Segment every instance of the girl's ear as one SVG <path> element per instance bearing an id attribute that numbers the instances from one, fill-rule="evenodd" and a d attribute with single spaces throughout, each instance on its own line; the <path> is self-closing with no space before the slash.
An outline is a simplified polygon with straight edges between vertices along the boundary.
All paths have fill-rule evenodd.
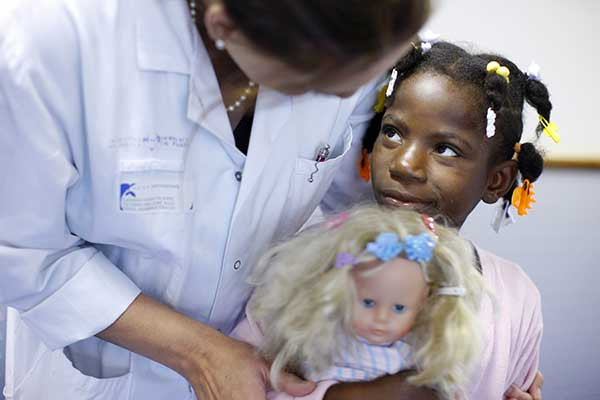
<path id="1" fill-rule="evenodd" d="M 213 41 L 220 40 L 227 41 L 235 30 L 235 26 L 233 22 L 230 18 L 222 2 L 210 2 L 207 6 L 204 16 L 204 24 L 209 36 Z"/>
<path id="2" fill-rule="evenodd" d="M 491 169 L 489 174 L 486 188 L 483 194 L 482 199 L 485 203 L 492 204 L 502 197 L 511 189 L 516 179 L 518 171 L 518 167 L 516 161 L 512 160 L 508 160 L 498 164 Z"/>

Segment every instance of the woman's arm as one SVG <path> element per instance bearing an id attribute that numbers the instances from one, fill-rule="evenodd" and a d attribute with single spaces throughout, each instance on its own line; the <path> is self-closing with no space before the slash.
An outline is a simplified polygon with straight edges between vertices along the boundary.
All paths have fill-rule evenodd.
<path id="1" fill-rule="evenodd" d="M 251 346 L 231 339 L 211 328 L 175 311 L 153 299 L 141 293 L 120 318 L 108 328 L 96 336 L 145 356 L 171 368 L 185 377 L 193 387 L 196 393 L 204 399 L 244 399 L 248 398 L 265 399 L 265 385 L 268 369 L 265 363 L 256 355 Z M 233 364 L 239 368 L 230 369 Z"/>
<path id="2" fill-rule="evenodd" d="M 141 293 L 120 318 L 107 329 L 101 332 L 97 336 L 168 366 L 182 375 L 190 382 L 199 398 L 208 400 L 229 399 L 265 399 L 269 368 L 267 364 L 256 352 L 252 346 L 230 338 L 204 324 L 177 312 Z M 298 396 L 306 394 L 314 388 L 313 384 L 302 382 L 290 376 L 289 380 L 282 381 L 282 386 L 290 393 Z"/>

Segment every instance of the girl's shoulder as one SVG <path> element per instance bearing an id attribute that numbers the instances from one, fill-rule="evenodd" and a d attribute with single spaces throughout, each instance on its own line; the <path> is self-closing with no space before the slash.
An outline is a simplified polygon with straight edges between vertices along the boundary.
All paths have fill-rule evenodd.
<path id="1" fill-rule="evenodd" d="M 540 294 L 536 285 L 521 267 L 516 263 L 498 256 L 486 250 L 476 247 L 480 259 L 484 280 L 494 292 L 497 297 L 504 293 L 509 293 L 511 298 L 517 301 L 527 301 L 540 304 Z"/>

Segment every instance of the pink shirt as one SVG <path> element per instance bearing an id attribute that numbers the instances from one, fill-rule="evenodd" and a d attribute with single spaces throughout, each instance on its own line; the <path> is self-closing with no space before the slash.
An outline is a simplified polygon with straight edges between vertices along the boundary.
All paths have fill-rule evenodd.
<path id="1" fill-rule="evenodd" d="M 480 310 L 480 319 L 484 333 L 482 359 L 473 376 L 469 388 L 469 398 L 490 400 L 501 399 L 508 388 L 513 384 L 526 391 L 531 385 L 538 369 L 539 361 L 539 352 L 543 326 L 542 322 L 540 293 L 531 280 L 518 265 L 478 248 L 484 280 L 494 295 L 494 299 L 484 298 Z M 234 331 L 231 336 L 258 346 L 263 337 L 258 326 L 250 318 L 242 321 Z M 328 388 L 337 382 L 333 380 L 326 380 L 319 383 L 316 390 L 309 395 L 297 399 L 312 400 L 322 399 Z M 284 400 L 293 398 L 283 393 L 270 392 L 268 396 L 269 400 Z"/>
<path id="2" fill-rule="evenodd" d="M 495 306 L 488 297 L 482 303 L 480 313 L 484 331 L 484 345 L 481 362 L 471 381 L 470 395 L 471 399 L 501 399 L 508 388 L 513 384 L 526 391 L 532 384 L 539 366 L 539 353 L 543 327 L 540 294 L 536 286 L 518 265 L 494 255 L 477 247 L 481 261 L 484 280 L 495 295 Z"/>

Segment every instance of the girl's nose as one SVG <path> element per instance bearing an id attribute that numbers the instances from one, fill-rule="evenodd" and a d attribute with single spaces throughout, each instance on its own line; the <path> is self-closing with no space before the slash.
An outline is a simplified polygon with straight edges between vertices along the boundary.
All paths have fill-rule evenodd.
<path id="1" fill-rule="evenodd" d="M 415 143 L 401 146 L 395 150 L 394 158 L 390 164 L 389 168 L 392 178 L 399 180 L 419 182 L 423 182 L 426 181 L 426 160 L 427 156 L 423 150 Z"/>

